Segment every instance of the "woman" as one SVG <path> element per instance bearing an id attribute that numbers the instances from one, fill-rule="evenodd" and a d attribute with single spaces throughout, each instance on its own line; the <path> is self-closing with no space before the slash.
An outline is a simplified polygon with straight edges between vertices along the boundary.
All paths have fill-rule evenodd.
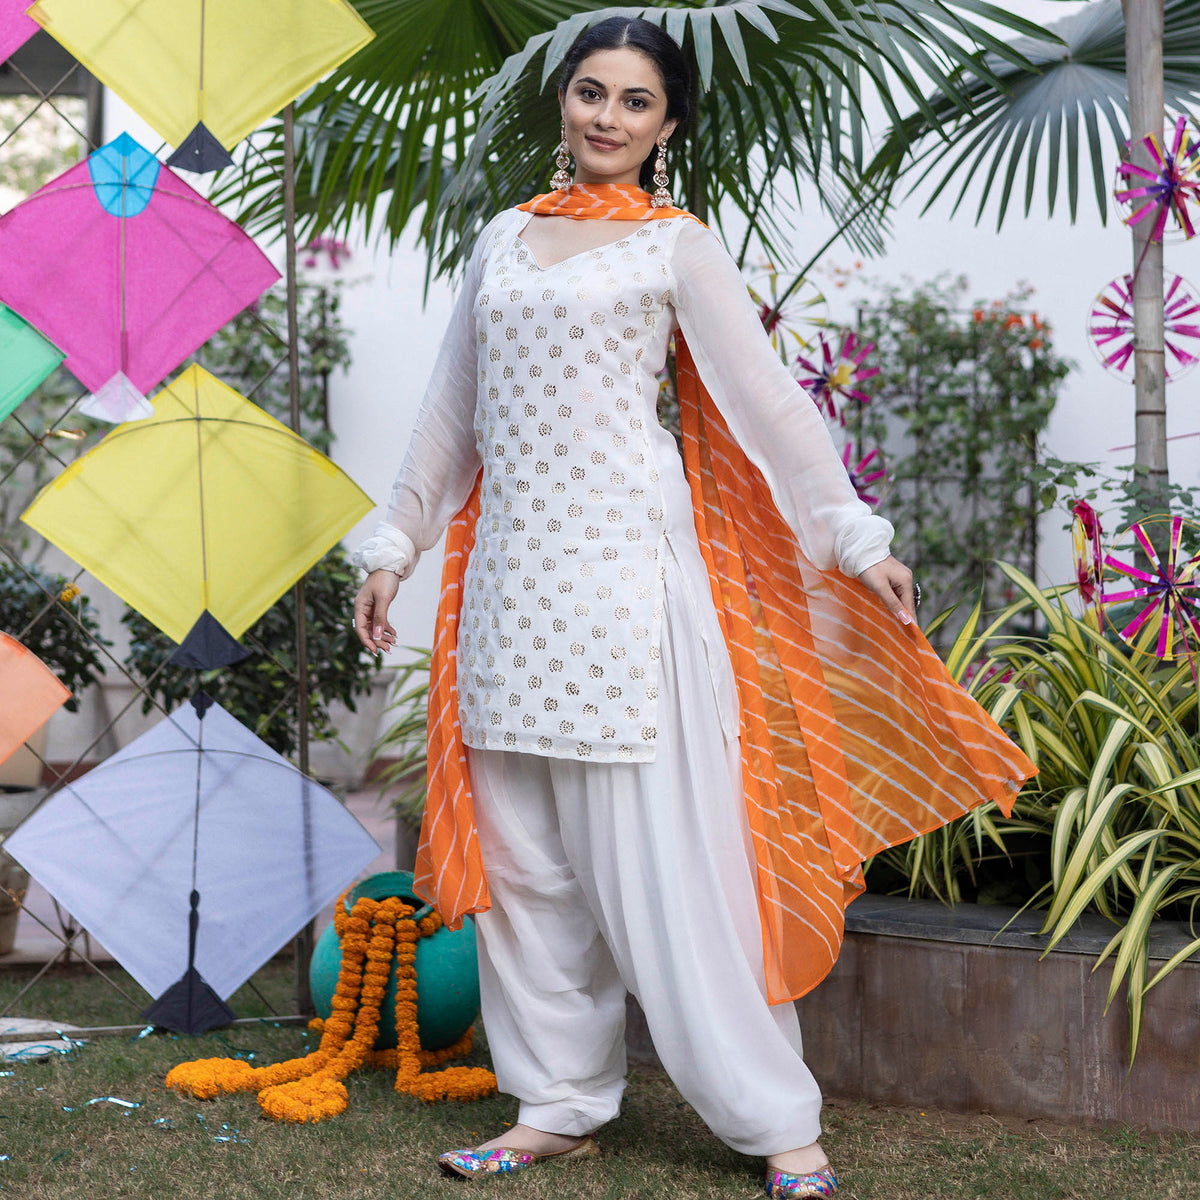
<path id="1" fill-rule="evenodd" d="M 500 1137 L 438 1159 L 446 1172 L 470 1177 L 521 1169 L 546 1157 L 595 1155 L 594 1131 L 616 1115 L 624 1083 L 625 992 L 638 996 L 660 1059 L 681 1093 L 728 1146 L 765 1158 L 771 1197 L 831 1196 L 838 1182 L 818 1142 L 820 1091 L 805 1065 L 792 998 L 818 983 L 838 953 L 843 905 L 860 890 L 862 858 L 993 797 L 1009 798 L 1030 766 L 947 679 L 913 624 L 912 575 L 888 553 L 893 527 L 856 497 L 820 415 L 772 350 L 736 265 L 705 225 L 670 205 L 664 159 L 667 142 L 688 118 L 688 72 L 680 48 L 653 23 L 614 17 L 585 30 L 565 58 L 558 92 L 564 131 L 552 193 L 496 215 L 479 239 L 383 522 L 355 559 L 369 573 L 355 603 L 355 630 L 371 652 L 396 644 L 386 609 L 417 558 L 450 526 L 430 704 L 430 790 L 417 879 L 450 923 L 476 912 L 483 1020 L 501 1089 L 520 1098 L 519 1122 Z M 657 380 L 674 332 L 688 466 L 656 419 Z"/>

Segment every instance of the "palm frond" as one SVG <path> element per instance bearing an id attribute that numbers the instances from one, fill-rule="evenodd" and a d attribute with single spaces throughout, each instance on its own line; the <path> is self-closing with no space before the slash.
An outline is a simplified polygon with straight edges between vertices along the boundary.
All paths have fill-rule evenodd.
<path id="1" fill-rule="evenodd" d="M 997 228 L 1002 225 L 1014 195 L 1021 196 L 1026 217 L 1032 210 L 1039 172 L 1044 166 L 1048 211 L 1053 215 L 1065 166 L 1066 200 L 1071 221 L 1077 219 L 1082 171 L 1090 164 L 1092 187 L 1102 222 L 1106 222 L 1115 164 L 1128 136 L 1125 29 L 1120 0 L 1103 0 L 1049 27 L 1046 36 L 1018 40 L 1012 47 L 1034 65 L 1034 71 L 987 54 L 991 75 L 967 78 L 955 92 L 933 92 L 927 99 L 932 121 L 923 109 L 894 124 L 865 172 L 868 178 L 912 181 L 905 195 L 928 190 L 922 212 L 956 187 L 951 213 L 956 213 L 972 191 L 978 195 L 974 221 L 979 222 L 994 199 Z M 1164 93 L 1168 112 L 1194 112 L 1200 99 L 1200 0 L 1166 0 L 1164 15 Z M 971 111 L 964 113 L 961 99 L 965 91 Z"/>
<path id="2" fill-rule="evenodd" d="M 703 0 L 616 8 L 575 0 L 355 0 L 359 10 L 378 35 L 371 44 L 296 104 L 296 193 L 301 237 L 326 229 L 344 232 L 357 222 L 394 244 L 419 211 L 421 237 L 439 273 L 457 265 L 463 246 L 493 211 L 541 191 L 558 133 L 557 105 L 547 91 L 567 49 L 582 28 L 611 14 L 638 15 L 661 25 L 684 46 L 696 69 L 697 119 L 673 166 L 679 196 L 702 217 L 726 197 L 743 213 L 761 216 L 762 162 L 772 162 L 771 203 L 786 186 L 798 206 L 805 188 L 837 219 L 851 212 L 866 142 L 864 109 L 877 100 L 897 123 L 905 99 L 934 125 L 939 113 L 925 97 L 930 87 L 957 112 L 972 100 L 960 80 L 980 78 L 1001 87 L 993 61 L 1009 69 L 1030 67 L 1021 53 L 997 38 L 990 26 L 1034 36 L 1038 27 L 982 0 L 774 0 Z M 281 226 L 281 130 L 277 123 L 266 128 L 241 163 L 221 180 L 214 199 L 233 204 L 251 231 L 267 235 Z M 861 249 L 877 248 L 882 203 L 845 223 Z M 767 225 L 766 239 L 786 262 L 785 240 Z"/>

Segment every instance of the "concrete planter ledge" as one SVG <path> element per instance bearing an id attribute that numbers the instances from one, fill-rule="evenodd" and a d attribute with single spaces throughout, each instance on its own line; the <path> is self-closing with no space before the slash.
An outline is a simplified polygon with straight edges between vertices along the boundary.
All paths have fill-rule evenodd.
<path id="1" fill-rule="evenodd" d="M 1093 971 L 1095 957 L 1111 939 L 1116 927 L 1101 918 L 1084 919 L 1061 945 L 1042 959 L 1046 938 L 1038 934 L 1041 914 L 1027 913 L 1012 920 L 1016 910 L 867 895 L 847 909 L 847 932 L 840 959 L 817 990 L 797 1002 L 807 1062 L 827 1096 L 914 1107 L 1130 1124 L 1153 1130 L 1200 1132 L 1200 960 L 1183 963 L 1148 995 L 1137 1059 L 1129 1071 L 1129 1028 L 1123 988 L 1105 1015 L 1111 963 Z M 1153 936 L 1153 958 L 1163 960 L 1190 941 L 1186 926 L 1163 922 Z M 641 1010 L 630 1000 L 628 1031 L 630 1057 L 654 1060 Z"/>
<path id="2" fill-rule="evenodd" d="M 936 901 L 867 894 L 854 901 L 846 911 L 846 933 L 870 933 L 888 936 L 1013 948 L 1045 952 L 1051 937 L 1040 934 L 1045 912 L 1000 906 L 965 904 L 950 907 Z M 1084 915 L 1052 952 L 1098 957 L 1119 928 L 1101 916 Z M 1184 922 L 1157 921 L 1152 927 L 1149 958 L 1166 961 L 1200 935 L 1200 925 L 1194 934 Z M 1200 953 L 1187 960 L 1200 962 Z"/>

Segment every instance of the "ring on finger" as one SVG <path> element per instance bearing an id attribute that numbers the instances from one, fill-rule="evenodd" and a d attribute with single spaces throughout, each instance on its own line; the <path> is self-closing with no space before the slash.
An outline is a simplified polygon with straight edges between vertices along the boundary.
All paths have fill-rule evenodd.
<path id="1" fill-rule="evenodd" d="M 920 607 L 922 596 L 920 585 L 914 580 L 912 585 L 914 594 L 915 607 Z"/>

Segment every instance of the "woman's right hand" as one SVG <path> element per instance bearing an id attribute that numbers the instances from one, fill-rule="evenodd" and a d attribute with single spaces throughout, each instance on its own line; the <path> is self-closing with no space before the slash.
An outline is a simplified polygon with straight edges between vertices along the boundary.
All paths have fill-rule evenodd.
<path id="1" fill-rule="evenodd" d="M 387 611 L 398 590 L 400 580 L 396 572 L 380 569 L 370 573 L 360 588 L 354 603 L 354 629 L 364 647 L 373 653 L 388 652 L 396 643 L 395 631 L 387 619 Z"/>

